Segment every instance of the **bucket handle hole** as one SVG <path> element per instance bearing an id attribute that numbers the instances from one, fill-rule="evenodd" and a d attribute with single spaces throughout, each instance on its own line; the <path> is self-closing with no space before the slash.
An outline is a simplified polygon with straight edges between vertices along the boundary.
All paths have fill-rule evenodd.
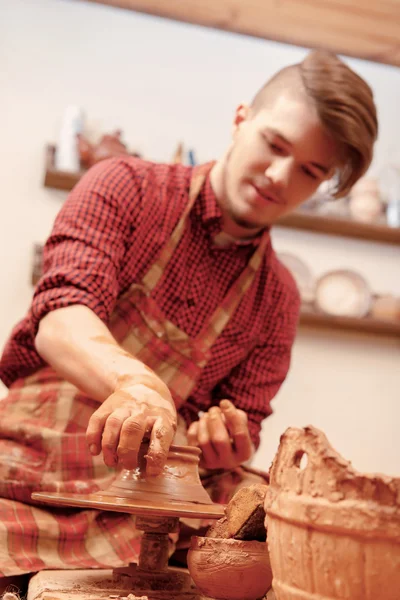
<path id="1" fill-rule="evenodd" d="M 308 456 L 306 452 L 302 450 L 300 450 L 295 454 L 294 459 L 294 464 L 298 469 L 302 471 L 305 470 L 308 464 Z"/>

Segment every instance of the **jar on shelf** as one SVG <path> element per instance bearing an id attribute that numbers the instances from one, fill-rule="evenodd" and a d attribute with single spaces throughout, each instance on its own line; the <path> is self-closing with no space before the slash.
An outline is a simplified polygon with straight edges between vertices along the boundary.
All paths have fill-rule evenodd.
<path id="1" fill-rule="evenodd" d="M 393 227 L 400 227 L 400 165 L 388 164 L 382 171 L 380 179 L 380 185 L 382 196 L 386 204 L 386 218 L 388 226 Z"/>

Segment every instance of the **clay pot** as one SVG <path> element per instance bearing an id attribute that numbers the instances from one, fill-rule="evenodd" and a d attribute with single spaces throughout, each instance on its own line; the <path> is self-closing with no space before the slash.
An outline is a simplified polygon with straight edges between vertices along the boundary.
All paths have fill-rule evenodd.
<path id="1" fill-rule="evenodd" d="M 189 572 L 194 582 L 202 594 L 217 600 L 255 600 L 264 597 L 271 585 L 272 575 L 269 558 L 267 544 L 263 542 L 216 538 L 207 538 L 193 536 L 191 540 L 191 545 L 187 557 Z"/>
<path id="2" fill-rule="evenodd" d="M 155 477 L 146 475 L 146 457 L 148 450 L 148 443 L 143 443 L 139 449 L 138 466 L 135 470 L 122 470 L 111 486 L 101 493 L 105 496 L 107 495 L 140 500 L 147 497 L 153 504 L 183 503 L 212 504 L 212 500 L 202 485 L 200 480 L 198 468 L 201 451 L 195 447 L 171 445 L 166 464 L 161 475 Z"/>
<path id="3" fill-rule="evenodd" d="M 369 223 L 378 222 L 383 215 L 384 205 L 381 198 L 379 186 L 376 179 L 366 178 L 362 178 L 354 185 L 350 193 L 349 202 L 349 211 L 352 218 L 358 221 Z"/>
<path id="4" fill-rule="evenodd" d="M 274 577 L 273 586 L 277 600 L 398 600 L 400 596 L 400 480 L 384 476 L 359 474 L 331 447 L 323 433 L 312 427 L 301 429 L 290 428 L 284 433 L 270 472 L 270 485 L 266 493 L 265 506 L 268 534 L 267 538 Z"/>
<path id="5" fill-rule="evenodd" d="M 378 319 L 392 321 L 400 321 L 400 297 L 396 297 L 392 295 L 385 295 L 376 297 L 373 303 L 371 310 L 371 316 Z"/>
<path id="6" fill-rule="evenodd" d="M 77 144 L 80 163 L 81 167 L 89 168 L 92 164 L 93 145 L 81 134 L 79 132 L 76 137 L 77 137 Z"/>
<path id="7" fill-rule="evenodd" d="M 128 155 L 129 153 L 125 144 L 121 140 L 121 131 L 118 130 L 112 134 L 103 135 L 99 143 L 92 145 L 83 135 L 79 134 L 77 135 L 80 160 L 82 166 L 88 168 L 92 166 L 98 162 L 107 158 L 123 155 Z"/>

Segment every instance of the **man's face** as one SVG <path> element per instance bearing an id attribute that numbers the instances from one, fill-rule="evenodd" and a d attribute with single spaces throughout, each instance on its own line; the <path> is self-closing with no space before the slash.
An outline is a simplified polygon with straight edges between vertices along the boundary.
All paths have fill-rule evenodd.
<path id="1" fill-rule="evenodd" d="M 279 218 L 300 205 L 314 193 L 322 182 L 332 176 L 337 162 L 337 153 L 335 145 L 323 128 L 313 105 L 304 98 L 293 99 L 287 93 L 283 93 L 253 116 L 248 108 L 244 106 L 239 107 L 236 114 L 232 146 L 225 160 L 223 177 L 224 201 L 227 214 L 234 224 L 249 230 L 262 228 L 274 223 Z"/>

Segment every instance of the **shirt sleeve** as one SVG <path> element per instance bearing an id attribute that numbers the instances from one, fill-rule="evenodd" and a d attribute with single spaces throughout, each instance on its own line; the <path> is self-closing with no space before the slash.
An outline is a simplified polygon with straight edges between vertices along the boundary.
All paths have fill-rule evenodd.
<path id="1" fill-rule="evenodd" d="M 295 338 L 300 308 L 300 298 L 297 290 L 294 286 L 287 295 L 284 302 L 279 308 L 278 314 L 273 317 L 273 327 L 269 322 L 267 330 L 262 336 L 259 343 L 250 353 L 246 360 L 237 366 L 226 379 L 222 381 L 213 393 L 213 402 L 229 398 L 237 408 L 241 409 L 247 413 L 249 430 L 254 446 L 258 448 L 260 441 L 261 422 L 273 412 L 270 403 L 279 390 L 287 375 L 290 364 L 292 346 Z"/>
<path id="2" fill-rule="evenodd" d="M 44 273 L 36 288 L 30 312 L 32 335 L 36 335 L 40 320 L 50 311 L 75 304 L 82 304 L 92 309 L 101 320 L 107 321 L 112 311 L 119 292 L 118 278 L 127 238 L 131 230 L 132 221 L 139 217 L 141 200 L 141 178 L 136 173 L 134 160 L 110 159 L 101 162 L 89 170 L 78 183 L 70 194 L 56 218 L 52 232 L 45 245 L 43 259 Z"/>

